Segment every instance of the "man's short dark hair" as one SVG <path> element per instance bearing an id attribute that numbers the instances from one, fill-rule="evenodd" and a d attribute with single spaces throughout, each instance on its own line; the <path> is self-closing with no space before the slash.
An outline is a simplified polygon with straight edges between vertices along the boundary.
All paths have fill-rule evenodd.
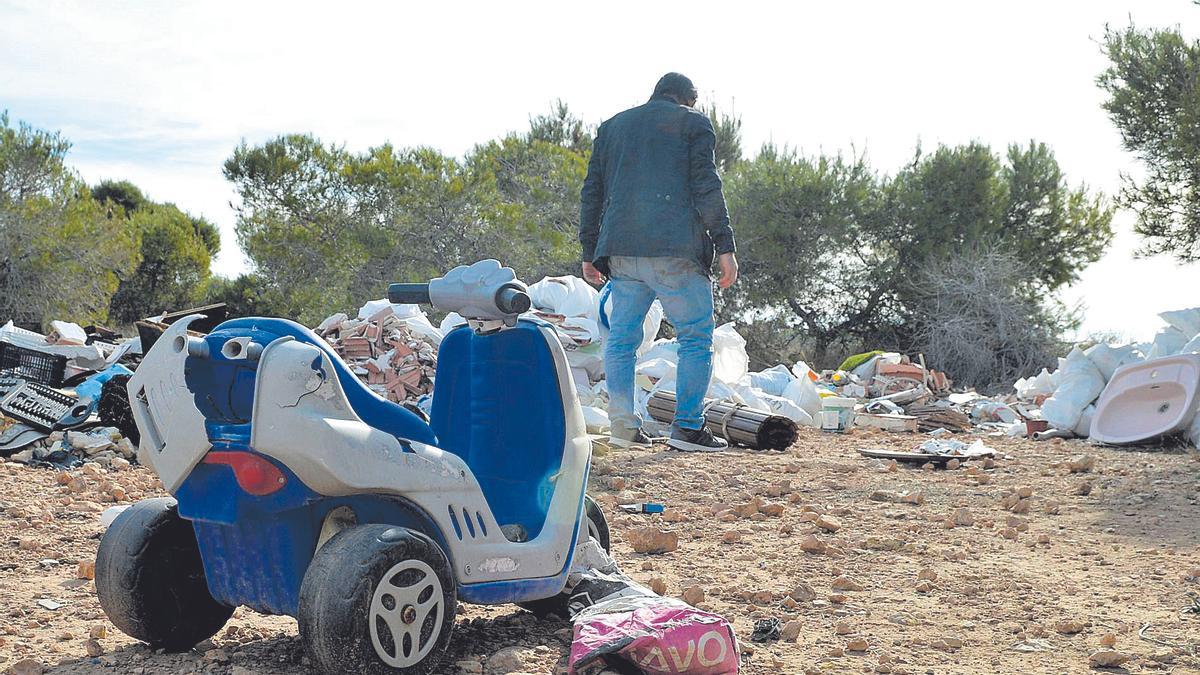
<path id="1" fill-rule="evenodd" d="M 688 77 L 676 72 L 669 72 L 657 82 L 652 97 L 667 95 L 674 97 L 680 103 L 692 101 L 698 99 L 698 93 L 693 83 Z"/>

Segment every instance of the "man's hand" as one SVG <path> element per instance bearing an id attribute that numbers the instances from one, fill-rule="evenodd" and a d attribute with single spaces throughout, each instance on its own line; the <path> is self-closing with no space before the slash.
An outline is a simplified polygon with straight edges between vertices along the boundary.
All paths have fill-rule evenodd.
<path id="1" fill-rule="evenodd" d="M 585 261 L 582 264 L 582 270 L 583 278 L 588 282 L 595 285 L 600 285 L 604 283 L 605 279 L 603 275 L 596 268 L 591 262 Z"/>
<path id="2" fill-rule="evenodd" d="M 733 252 L 719 255 L 719 264 L 721 271 L 721 277 L 718 282 L 718 286 L 723 289 L 729 288 L 737 281 L 739 268 L 735 255 Z"/>

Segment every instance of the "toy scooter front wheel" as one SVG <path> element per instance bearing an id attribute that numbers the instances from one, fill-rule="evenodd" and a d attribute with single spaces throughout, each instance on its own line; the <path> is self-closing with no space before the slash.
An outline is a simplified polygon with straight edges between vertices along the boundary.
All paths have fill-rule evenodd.
<path id="1" fill-rule="evenodd" d="M 299 627 L 312 658 L 323 672 L 331 674 L 358 674 L 425 675 L 434 671 L 450 640 L 456 612 L 456 591 L 450 565 L 442 549 L 426 535 L 401 527 L 372 524 L 353 527 L 338 533 L 317 552 L 304 577 L 300 591 Z"/>
<path id="2" fill-rule="evenodd" d="M 95 575 L 96 592 L 101 606 L 114 625 L 123 632 L 154 647 L 175 651 L 183 651 L 216 634 L 232 614 L 233 608 L 218 603 L 210 594 L 192 523 L 178 516 L 176 501 L 170 497 L 142 500 L 128 508 L 115 519 L 102 537 L 97 555 Z"/>

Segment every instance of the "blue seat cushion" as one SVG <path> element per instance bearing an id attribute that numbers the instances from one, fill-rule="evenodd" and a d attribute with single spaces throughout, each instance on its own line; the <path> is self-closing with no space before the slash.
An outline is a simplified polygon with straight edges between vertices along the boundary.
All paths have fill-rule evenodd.
<path id="1" fill-rule="evenodd" d="M 521 319 L 516 327 L 488 335 L 478 335 L 464 326 L 446 335 L 440 348 L 430 423 L 441 447 L 462 457 L 473 471 L 496 518 L 501 525 L 521 525 L 532 540 L 542 530 L 554 488 L 552 477 L 559 472 L 566 439 L 562 397 L 554 357 L 537 323 Z"/>

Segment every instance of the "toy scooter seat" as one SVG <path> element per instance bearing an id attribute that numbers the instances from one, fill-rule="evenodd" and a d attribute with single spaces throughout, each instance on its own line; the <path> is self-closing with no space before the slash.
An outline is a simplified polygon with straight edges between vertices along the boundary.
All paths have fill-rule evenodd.
<path id="1" fill-rule="evenodd" d="M 455 453 L 470 466 L 497 521 L 506 527 L 506 532 L 523 531 L 524 536 L 534 540 L 542 530 L 561 466 L 566 439 L 566 422 L 562 376 L 570 387 L 569 375 L 561 374 L 542 327 L 532 321 L 520 320 L 514 328 L 482 336 L 465 327 L 449 332 L 440 346 L 431 424 L 442 449 Z"/>
<path id="2" fill-rule="evenodd" d="M 269 334 L 259 338 L 265 344 L 279 337 L 289 336 L 299 341 L 316 346 L 329 356 L 340 384 L 354 412 L 367 424 L 396 437 L 438 446 L 436 437 L 430 426 L 414 413 L 395 403 L 376 395 L 354 375 L 344 361 L 330 348 L 328 344 L 308 328 L 289 320 L 274 318 L 249 317 L 230 320 L 220 324 L 212 334 L 230 331 L 253 333 L 258 332 Z"/>

